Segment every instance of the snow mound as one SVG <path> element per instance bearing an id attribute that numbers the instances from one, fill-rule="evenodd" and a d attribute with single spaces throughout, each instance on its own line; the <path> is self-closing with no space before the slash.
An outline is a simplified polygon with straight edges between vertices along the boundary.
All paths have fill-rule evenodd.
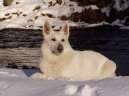
<path id="1" fill-rule="evenodd" d="M 6 82 L 5 81 L 1 81 L 0 84 L 0 90 L 8 89 L 10 85 Z"/>
<path id="2" fill-rule="evenodd" d="M 94 5 L 88 5 L 90 6 L 85 6 L 86 9 L 90 9 L 91 7 L 92 10 L 96 10 L 99 9 L 98 6 Z"/>
<path id="3" fill-rule="evenodd" d="M 88 85 L 82 85 L 84 86 L 80 85 L 79 86 L 77 85 L 66 85 L 65 91 L 65 95 L 68 96 L 76 96 L 74 95 L 81 96 L 98 96 L 97 92 L 97 88 L 96 87 L 92 88 Z"/>
<path id="4" fill-rule="evenodd" d="M 65 91 L 65 95 L 73 95 L 77 92 L 78 88 L 78 86 L 76 85 L 66 85 Z"/>
<path id="5" fill-rule="evenodd" d="M 116 21 L 112 22 L 111 26 L 112 25 L 113 26 L 117 26 L 124 27 L 124 26 L 120 20 L 118 18 Z"/>
<path id="6" fill-rule="evenodd" d="M 64 21 L 60 20 L 60 17 L 63 16 L 68 16 L 75 12 L 81 13 L 84 8 L 77 5 L 77 3 L 68 1 L 70 0 L 62 0 L 62 2 L 57 2 L 57 0 L 29 0 L 31 1 L 25 0 L 14 0 L 14 3 L 13 1 L 12 5 L 6 7 L 2 6 L 0 12 L 0 29 L 7 28 L 16 28 L 35 29 L 41 29 L 44 22 L 44 21 L 49 20 L 52 25 L 55 26 L 55 25 L 60 27 Z M 0 4 L 2 3 L 1 1 Z"/>
<path id="7" fill-rule="evenodd" d="M 83 88 L 80 96 L 98 96 L 97 92 L 96 89 L 97 91 L 96 87 L 92 88 L 88 85 L 85 85 L 84 88 Z"/>
<path id="8" fill-rule="evenodd" d="M 16 69 L 0 69 L 0 71 L 3 76 L 0 77 L 0 96 L 129 96 L 129 77 L 123 77 L 110 79 L 106 79 L 97 81 L 74 81 L 58 80 L 54 80 L 38 79 L 30 78 L 29 76 L 34 73 L 37 72 L 38 72 L 38 70 L 28 69 L 24 70 Z M 17 76 L 10 76 L 8 75 L 15 74 Z M 7 75 L 5 74 L 9 74 Z"/>
<path id="9" fill-rule="evenodd" d="M 124 0 L 123 4 L 120 3 L 123 1 L 119 0 L 113 0 L 115 1 L 114 8 L 115 8 L 119 11 L 122 11 L 127 9 L 128 7 L 129 9 L 129 1 L 128 0 Z"/>
<path id="10" fill-rule="evenodd" d="M 11 6 L 3 6 L 3 0 L 0 0 L 0 29 L 9 28 L 14 28 L 33 29 L 42 29 L 43 24 L 47 19 L 51 23 L 53 28 L 56 30 L 60 29 L 60 28 L 65 21 L 68 20 L 70 26 L 79 27 L 92 27 L 104 25 L 103 22 L 108 23 L 108 25 L 113 25 L 107 22 L 112 22 L 117 19 L 119 19 L 120 17 L 121 16 L 115 17 L 117 18 L 112 21 L 110 21 L 111 14 L 111 10 L 116 9 L 117 12 L 116 13 L 122 12 L 122 14 L 125 14 L 120 18 L 126 18 L 127 17 L 128 19 L 128 16 L 126 16 L 125 12 L 123 13 L 127 8 L 128 11 L 129 5 L 129 0 L 123 0 L 123 2 L 120 1 L 122 0 L 113 0 L 114 2 L 110 5 L 100 8 L 96 5 L 80 6 L 79 5 L 77 2 L 73 2 L 69 0 L 14 0 Z M 122 27 L 117 24 L 116 26 Z M 94 15 L 92 16 L 90 18 L 90 15 Z M 99 16 L 100 17 L 102 18 L 99 19 Z M 106 19 L 109 18 L 109 20 Z M 82 21 L 81 22 L 81 23 L 78 22 Z M 100 15 L 99 13 L 100 10 Z M 96 17 L 98 18 L 94 18 L 95 17 Z M 96 13 L 97 11 L 97 15 Z M 104 15 L 105 13 L 105 17 Z M 87 19 L 88 17 L 88 21 Z"/>

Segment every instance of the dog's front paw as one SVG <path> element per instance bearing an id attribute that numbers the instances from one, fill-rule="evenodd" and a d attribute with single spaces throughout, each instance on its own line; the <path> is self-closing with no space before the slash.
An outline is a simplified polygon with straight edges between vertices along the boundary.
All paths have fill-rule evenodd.
<path id="1" fill-rule="evenodd" d="M 46 79 L 48 77 L 44 74 L 40 73 L 36 73 L 30 76 L 33 78 L 42 78 Z"/>
<path id="2" fill-rule="evenodd" d="M 67 81 L 71 79 L 64 77 L 59 77 L 55 79 L 58 80 L 67 80 Z"/>

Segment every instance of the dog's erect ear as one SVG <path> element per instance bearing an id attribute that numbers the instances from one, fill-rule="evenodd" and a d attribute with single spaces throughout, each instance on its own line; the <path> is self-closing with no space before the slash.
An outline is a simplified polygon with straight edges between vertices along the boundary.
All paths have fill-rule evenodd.
<path id="1" fill-rule="evenodd" d="M 52 31 L 52 28 L 49 22 L 47 21 L 45 21 L 43 28 L 43 35 L 47 35 L 51 33 L 50 32 Z"/>
<path id="2" fill-rule="evenodd" d="M 65 33 L 64 34 L 68 37 L 69 37 L 69 26 L 68 22 L 65 22 L 64 26 L 63 26 L 61 31 Z"/>

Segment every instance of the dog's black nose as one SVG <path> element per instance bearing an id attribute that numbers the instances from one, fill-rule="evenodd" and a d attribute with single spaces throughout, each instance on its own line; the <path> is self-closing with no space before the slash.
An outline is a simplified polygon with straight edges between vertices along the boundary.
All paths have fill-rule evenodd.
<path id="1" fill-rule="evenodd" d="M 58 52 L 62 52 L 63 51 L 63 47 L 60 43 L 57 48 Z"/>

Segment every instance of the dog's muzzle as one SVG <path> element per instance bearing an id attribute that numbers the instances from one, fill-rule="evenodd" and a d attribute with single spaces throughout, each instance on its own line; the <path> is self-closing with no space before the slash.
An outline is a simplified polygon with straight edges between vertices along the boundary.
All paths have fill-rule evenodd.
<path id="1" fill-rule="evenodd" d="M 60 43 L 57 48 L 57 51 L 60 53 L 64 52 L 63 51 L 63 47 Z"/>

